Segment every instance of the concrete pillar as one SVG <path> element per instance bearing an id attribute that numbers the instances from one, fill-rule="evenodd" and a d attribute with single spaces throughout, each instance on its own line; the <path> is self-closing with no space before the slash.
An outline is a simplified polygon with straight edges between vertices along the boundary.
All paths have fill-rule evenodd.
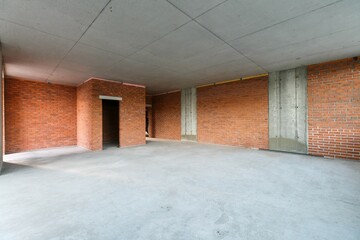
<path id="1" fill-rule="evenodd" d="M 197 97 L 196 88 L 189 88 L 187 89 L 183 89 L 181 92 L 181 136 L 182 140 L 183 140 L 197 141 Z"/>
<path id="2" fill-rule="evenodd" d="M 298 68 L 277 72 L 270 73 L 269 78 L 269 148 L 272 150 L 277 150 L 291 152 L 307 153 L 307 67 L 302 67 Z"/>
<path id="3" fill-rule="evenodd" d="M 0 174 L 1 174 L 3 159 L 3 119 L 3 97 L 4 90 L 3 92 L 4 75 L 4 71 L 2 54 L 1 42 L 0 44 L 0 72 L 1 76 L 0 83 Z"/>

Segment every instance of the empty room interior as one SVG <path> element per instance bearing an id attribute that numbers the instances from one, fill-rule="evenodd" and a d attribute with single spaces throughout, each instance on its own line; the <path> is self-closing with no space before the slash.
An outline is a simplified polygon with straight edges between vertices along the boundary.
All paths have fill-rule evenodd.
<path id="1" fill-rule="evenodd" d="M 0 166 L 0 240 L 146 239 L 187 240 L 231 239 L 360 240 L 360 0 L 68 0 L 0 0 Z"/>

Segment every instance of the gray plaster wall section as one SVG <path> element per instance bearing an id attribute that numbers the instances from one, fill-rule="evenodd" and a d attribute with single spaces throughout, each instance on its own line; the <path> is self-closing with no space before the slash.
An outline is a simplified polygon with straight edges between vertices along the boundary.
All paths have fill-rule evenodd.
<path id="1" fill-rule="evenodd" d="M 269 147 L 273 150 L 279 150 L 293 152 L 307 153 L 307 67 L 301 67 L 299 68 L 271 73 L 269 77 Z"/>
<path id="2" fill-rule="evenodd" d="M 183 89 L 181 92 L 181 131 L 182 139 L 185 140 L 189 140 L 196 141 L 197 139 L 197 94 L 196 89 L 194 86 L 193 88 Z"/>
<path id="3" fill-rule="evenodd" d="M 47 239 L 51 240 L 78 239 L 174 240 L 235 240 L 239 239 L 254 240 L 263 239 L 276 240 L 280 239 L 303 240 L 358 240 L 360 235 L 360 162 L 340 159 L 331 160 L 305 155 L 246 149 L 236 147 L 202 144 L 190 142 L 170 142 L 150 141 L 146 145 L 129 148 L 109 148 L 103 151 L 87 152 L 79 148 L 67 148 L 6 155 L 3 172 L 0 182 L 0 240 L 24 240 Z"/>

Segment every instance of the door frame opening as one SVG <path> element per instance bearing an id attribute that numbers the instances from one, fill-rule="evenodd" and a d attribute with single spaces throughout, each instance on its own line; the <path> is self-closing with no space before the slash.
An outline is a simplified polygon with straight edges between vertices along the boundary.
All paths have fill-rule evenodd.
<path id="1" fill-rule="evenodd" d="M 116 147 L 120 147 L 120 134 L 121 136 L 120 127 L 120 111 L 122 98 L 121 97 L 109 96 L 100 95 L 98 99 L 102 100 L 101 106 L 102 108 L 102 116 L 101 118 L 102 122 L 101 126 L 102 144 L 102 149 L 104 149 L 108 147 L 116 145 Z M 105 114 L 109 114 L 109 112 L 104 113 L 104 103 L 105 105 L 107 101 L 109 103 L 107 104 L 112 104 L 117 105 L 116 108 L 115 119 L 107 119 L 107 121 L 115 121 L 116 123 L 111 127 L 115 128 L 112 130 L 116 131 L 116 133 L 112 133 L 117 139 L 116 141 L 112 141 L 108 142 L 107 141 L 104 137 L 104 123 L 105 125 L 104 120 Z M 117 124 L 117 127 L 113 127 L 116 126 Z M 111 116 L 114 117 L 114 116 L 115 115 Z M 113 102 L 115 103 L 110 103 Z"/>

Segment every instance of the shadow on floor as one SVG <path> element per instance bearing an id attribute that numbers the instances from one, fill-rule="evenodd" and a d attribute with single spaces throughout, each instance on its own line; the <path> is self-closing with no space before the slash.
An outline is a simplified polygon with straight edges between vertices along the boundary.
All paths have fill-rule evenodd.
<path id="1" fill-rule="evenodd" d="M 117 142 L 107 142 L 109 143 L 104 143 L 103 146 L 103 150 L 111 148 L 119 148 L 119 146 Z"/>
<path id="2" fill-rule="evenodd" d="M 31 166 L 19 164 L 15 163 L 3 162 L 2 168 L 1 175 L 5 175 L 20 171 L 21 171 L 32 168 Z"/>

